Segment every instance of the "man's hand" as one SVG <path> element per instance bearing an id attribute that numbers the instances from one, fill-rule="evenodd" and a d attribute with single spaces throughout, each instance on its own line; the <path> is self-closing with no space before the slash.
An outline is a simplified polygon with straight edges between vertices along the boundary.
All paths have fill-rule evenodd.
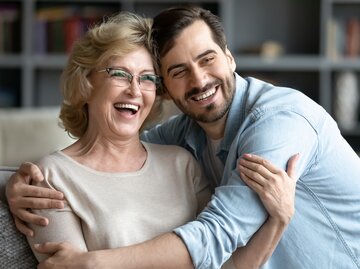
<path id="1" fill-rule="evenodd" d="M 44 178 L 39 168 L 34 164 L 27 162 L 22 164 L 17 172 L 12 175 L 6 187 L 6 196 L 9 204 L 10 210 L 14 216 L 15 223 L 18 230 L 22 233 L 28 236 L 33 236 L 33 232 L 25 223 L 25 222 L 38 225 L 46 226 L 49 222 L 46 218 L 36 215 L 28 211 L 29 208 L 37 209 L 56 208 L 64 208 L 63 193 L 51 189 L 38 187 L 30 185 L 32 181 L 37 182 L 41 182 Z"/>
<path id="2" fill-rule="evenodd" d="M 283 170 L 276 167 L 264 159 L 258 156 L 250 154 L 244 154 L 243 158 L 241 158 L 238 164 L 238 168 L 240 172 L 240 176 L 246 184 L 258 194 L 263 204 L 270 216 L 270 217 L 288 224 L 294 213 L 295 209 L 294 204 L 295 197 L 296 177 L 295 166 L 300 154 L 293 155 L 289 161 L 287 167 L 287 173 Z"/>
<path id="3" fill-rule="evenodd" d="M 77 269 L 86 269 L 90 268 L 92 269 L 96 268 L 96 266 L 91 258 L 91 253 L 82 251 L 68 243 L 45 243 L 43 244 L 35 244 L 34 249 L 39 253 L 51 255 L 49 258 L 39 263 L 37 269 L 68 269 L 72 268 Z"/>

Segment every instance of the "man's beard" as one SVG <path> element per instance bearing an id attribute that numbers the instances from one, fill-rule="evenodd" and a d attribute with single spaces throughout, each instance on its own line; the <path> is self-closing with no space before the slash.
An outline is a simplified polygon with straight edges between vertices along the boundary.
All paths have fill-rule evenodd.
<path id="1" fill-rule="evenodd" d="M 233 77 L 227 79 L 223 82 L 218 80 L 214 82 L 208 84 L 202 89 L 196 88 L 192 89 L 189 93 L 186 94 L 185 98 L 189 98 L 191 96 L 199 93 L 204 91 L 204 88 L 210 88 L 214 84 L 220 84 L 221 89 L 223 93 L 224 98 L 224 102 L 220 108 L 213 103 L 210 104 L 205 108 L 206 112 L 200 114 L 189 111 L 186 107 L 182 105 L 181 101 L 175 100 L 173 101 L 182 112 L 195 120 L 195 121 L 203 123 L 212 123 L 217 121 L 225 116 L 229 110 L 234 96 L 235 90 L 234 81 Z M 215 110 L 218 109 L 218 111 Z"/>

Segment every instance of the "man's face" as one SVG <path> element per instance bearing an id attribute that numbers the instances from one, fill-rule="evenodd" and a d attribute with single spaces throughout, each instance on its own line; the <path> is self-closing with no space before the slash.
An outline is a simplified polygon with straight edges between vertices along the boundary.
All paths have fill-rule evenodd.
<path id="1" fill-rule="evenodd" d="M 161 71 L 165 87 L 175 103 L 183 112 L 201 123 L 212 123 L 222 118 L 226 115 L 232 101 L 235 89 L 233 73 L 236 67 L 234 60 L 231 54 L 227 49 L 224 53 L 212 38 L 210 28 L 202 21 L 196 21 L 184 30 L 175 40 L 175 45 L 165 56 L 161 58 Z"/>

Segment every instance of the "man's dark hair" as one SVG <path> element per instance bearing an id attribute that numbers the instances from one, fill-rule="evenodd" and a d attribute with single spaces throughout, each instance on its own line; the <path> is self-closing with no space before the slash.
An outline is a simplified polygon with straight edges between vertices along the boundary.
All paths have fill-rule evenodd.
<path id="1" fill-rule="evenodd" d="M 153 30 L 152 35 L 154 43 L 154 52 L 158 60 L 166 54 L 174 45 L 175 38 L 187 27 L 196 21 L 202 20 L 208 25 L 212 33 L 212 37 L 215 43 L 225 52 L 226 46 L 226 39 L 224 29 L 219 18 L 209 11 L 197 6 L 188 5 L 184 6 L 179 6 L 166 9 L 158 14 L 154 19 L 153 24 Z"/>

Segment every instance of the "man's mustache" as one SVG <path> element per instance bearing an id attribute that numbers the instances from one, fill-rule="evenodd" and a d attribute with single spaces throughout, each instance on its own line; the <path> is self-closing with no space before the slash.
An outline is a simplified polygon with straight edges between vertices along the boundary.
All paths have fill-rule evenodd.
<path id="1" fill-rule="evenodd" d="M 188 99 L 195 95 L 200 94 L 198 93 L 204 92 L 217 85 L 221 85 L 222 83 L 222 81 L 218 79 L 217 80 L 207 83 L 204 87 L 200 88 L 199 87 L 195 87 L 188 91 L 185 95 L 185 99 Z"/>

